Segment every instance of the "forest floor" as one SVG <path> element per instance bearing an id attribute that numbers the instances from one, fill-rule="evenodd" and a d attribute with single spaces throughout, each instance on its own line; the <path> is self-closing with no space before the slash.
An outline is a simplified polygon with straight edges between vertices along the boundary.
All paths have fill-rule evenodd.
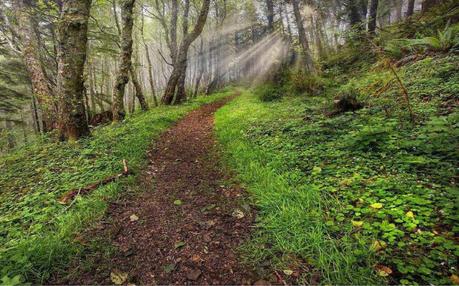
<path id="1" fill-rule="evenodd" d="M 204 106 L 192 112 L 163 134 L 148 153 L 149 164 L 138 179 L 144 192 L 125 197 L 110 206 L 105 219 L 96 229 L 95 235 L 109 237 L 116 250 L 105 262 L 83 275 L 79 273 L 76 281 L 71 278 L 63 283 L 93 284 L 97 282 L 102 283 L 179 284 L 191 283 L 196 284 L 247 284 L 255 282 L 254 276 L 239 263 L 237 248 L 248 236 L 254 221 L 254 213 L 242 200 L 245 196 L 244 190 L 232 182 L 230 173 L 222 166 L 213 130 L 214 122 L 213 113 L 229 100 L 225 99 Z"/>

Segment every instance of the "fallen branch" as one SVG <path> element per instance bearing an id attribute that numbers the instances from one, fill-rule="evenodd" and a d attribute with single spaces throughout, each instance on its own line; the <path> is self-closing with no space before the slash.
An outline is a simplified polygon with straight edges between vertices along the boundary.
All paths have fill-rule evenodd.
<path id="1" fill-rule="evenodd" d="M 65 205 L 66 204 L 70 201 L 74 199 L 76 196 L 85 194 L 90 192 L 96 189 L 101 186 L 105 185 L 116 180 L 121 177 L 125 176 L 129 174 L 129 171 L 126 160 L 123 159 L 123 171 L 120 173 L 106 178 L 102 180 L 82 188 L 77 189 L 67 192 L 58 202 Z"/>

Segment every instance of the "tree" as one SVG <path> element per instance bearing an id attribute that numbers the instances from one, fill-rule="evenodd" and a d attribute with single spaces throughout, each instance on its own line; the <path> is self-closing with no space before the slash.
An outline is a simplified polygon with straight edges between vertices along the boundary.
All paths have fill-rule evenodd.
<path id="1" fill-rule="evenodd" d="M 298 0 L 292 0 L 292 3 L 295 20 L 297 27 L 298 31 L 298 35 L 305 66 L 306 66 L 307 70 L 312 72 L 314 69 L 313 61 L 310 52 L 309 44 L 308 42 L 303 24 L 303 20 L 300 11 Z"/>
<path id="2" fill-rule="evenodd" d="M 268 26 L 268 30 L 271 32 L 275 31 L 274 30 L 274 7 L 273 0 L 266 0 L 267 12 Z"/>
<path id="3" fill-rule="evenodd" d="M 200 35 L 203 29 L 206 22 L 210 4 L 210 0 L 204 0 L 202 6 L 197 22 L 194 28 L 191 33 L 187 34 L 182 41 L 176 57 L 172 72 L 168 80 L 162 101 L 166 104 L 171 104 L 174 102 L 174 98 L 176 90 L 180 77 L 185 70 L 186 72 L 186 67 L 188 50 L 193 41 Z"/>
<path id="4" fill-rule="evenodd" d="M 347 3 L 347 7 L 349 18 L 349 22 L 352 27 L 357 27 L 355 28 L 360 29 L 362 28 L 361 23 L 362 25 L 362 18 L 359 9 L 359 1 L 357 0 L 348 0 Z"/>
<path id="5" fill-rule="evenodd" d="M 368 32 L 371 34 L 375 34 L 376 26 L 377 13 L 379 0 L 371 0 L 370 4 L 369 13 Z"/>
<path id="6" fill-rule="evenodd" d="M 406 17 L 411 17 L 413 15 L 414 9 L 415 0 L 408 0 L 407 10 L 406 15 Z"/>
<path id="7" fill-rule="evenodd" d="M 44 66 L 40 53 L 40 46 L 38 36 L 35 28 L 37 25 L 33 18 L 34 10 L 30 0 L 15 0 L 15 11 L 18 28 L 18 33 L 22 44 L 21 51 L 27 72 L 30 78 L 32 87 L 32 91 L 38 102 L 42 112 L 42 121 L 43 131 L 51 131 L 54 127 L 54 120 L 53 116 L 55 113 L 55 100 Z"/>
<path id="8" fill-rule="evenodd" d="M 90 13 L 91 0 L 69 0 L 63 2 L 58 25 L 58 52 L 57 56 L 58 60 L 57 88 L 58 100 L 58 113 L 59 115 L 58 126 L 61 138 L 73 141 L 83 136 L 89 135 L 89 129 L 85 113 L 84 98 L 84 85 L 83 74 L 86 55 L 88 25 L 88 21 Z"/>
<path id="9" fill-rule="evenodd" d="M 131 60 L 133 48 L 133 40 L 132 36 L 133 22 L 133 11 L 135 0 L 122 0 L 121 9 L 122 26 L 121 37 L 121 48 L 119 56 L 120 63 L 116 76 L 115 83 L 113 89 L 113 101 L 112 105 L 113 121 L 120 121 L 124 119 L 125 115 L 124 101 L 125 87 L 129 80 L 129 73 L 131 70 L 132 60 Z"/>

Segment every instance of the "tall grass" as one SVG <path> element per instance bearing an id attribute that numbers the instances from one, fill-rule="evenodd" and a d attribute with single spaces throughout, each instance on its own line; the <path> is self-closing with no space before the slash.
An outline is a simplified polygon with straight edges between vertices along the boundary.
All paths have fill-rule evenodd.
<path id="1" fill-rule="evenodd" d="M 308 282 L 316 272 L 322 277 L 321 283 L 346 284 L 368 284 L 377 281 L 371 268 L 372 258 L 370 253 L 358 256 L 353 253 L 356 245 L 350 238 L 351 233 L 347 232 L 341 237 L 331 237 L 326 228 L 323 213 L 327 206 L 340 203 L 328 196 L 316 185 L 302 183 L 300 178 L 305 175 L 298 170 L 282 168 L 284 162 L 276 154 L 252 143 L 245 133 L 250 127 L 257 126 L 257 122 L 282 116 L 281 111 L 272 105 L 259 102 L 250 92 L 246 91 L 238 98 L 222 108 L 216 114 L 216 130 L 219 140 L 227 152 L 226 160 L 239 173 L 239 178 L 253 197 L 254 203 L 258 209 L 257 230 L 252 240 L 245 247 L 246 260 L 254 266 L 270 261 L 272 267 L 279 270 L 287 268 L 295 261 L 302 261 L 303 266 L 311 270 L 302 274 L 301 282 Z"/>

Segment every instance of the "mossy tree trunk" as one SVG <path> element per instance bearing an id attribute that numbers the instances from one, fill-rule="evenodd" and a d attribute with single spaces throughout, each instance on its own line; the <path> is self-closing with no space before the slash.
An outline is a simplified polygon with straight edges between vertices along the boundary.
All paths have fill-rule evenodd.
<path id="1" fill-rule="evenodd" d="M 57 80 L 59 119 L 58 124 L 61 138 L 73 141 L 83 136 L 89 135 L 89 129 L 85 113 L 84 96 L 84 83 L 83 74 L 86 57 L 87 41 L 88 21 L 90 13 L 91 0 L 69 0 L 63 2 L 62 9 L 58 25 L 58 69 Z"/>
<path id="2" fill-rule="evenodd" d="M 132 36 L 133 24 L 133 11 L 135 0 L 122 0 L 121 5 L 121 15 L 122 27 L 120 43 L 121 47 L 120 54 L 119 65 L 113 89 L 113 100 L 112 105 L 113 121 L 117 122 L 123 120 L 125 116 L 124 97 L 126 84 L 129 82 L 129 73 L 131 69 L 132 62 L 133 40 Z"/>
<path id="3" fill-rule="evenodd" d="M 39 107 L 42 112 L 42 123 L 43 131 L 49 131 L 56 127 L 55 124 L 56 104 L 50 84 L 48 80 L 42 59 L 40 55 L 40 49 L 39 40 L 35 28 L 37 24 L 33 18 L 33 7 L 30 0 L 15 0 L 15 11 L 18 27 L 18 31 L 22 44 L 22 48 L 21 50 L 26 69 L 31 81 L 32 91 L 38 102 Z"/>
<path id="4" fill-rule="evenodd" d="M 292 3 L 295 20 L 297 27 L 298 31 L 298 35 L 302 53 L 304 64 L 309 72 L 314 72 L 314 68 L 313 61 L 311 55 L 308 41 L 306 37 L 306 34 L 305 29 L 303 23 L 303 19 L 300 12 L 300 9 L 298 0 L 292 0 Z"/>

